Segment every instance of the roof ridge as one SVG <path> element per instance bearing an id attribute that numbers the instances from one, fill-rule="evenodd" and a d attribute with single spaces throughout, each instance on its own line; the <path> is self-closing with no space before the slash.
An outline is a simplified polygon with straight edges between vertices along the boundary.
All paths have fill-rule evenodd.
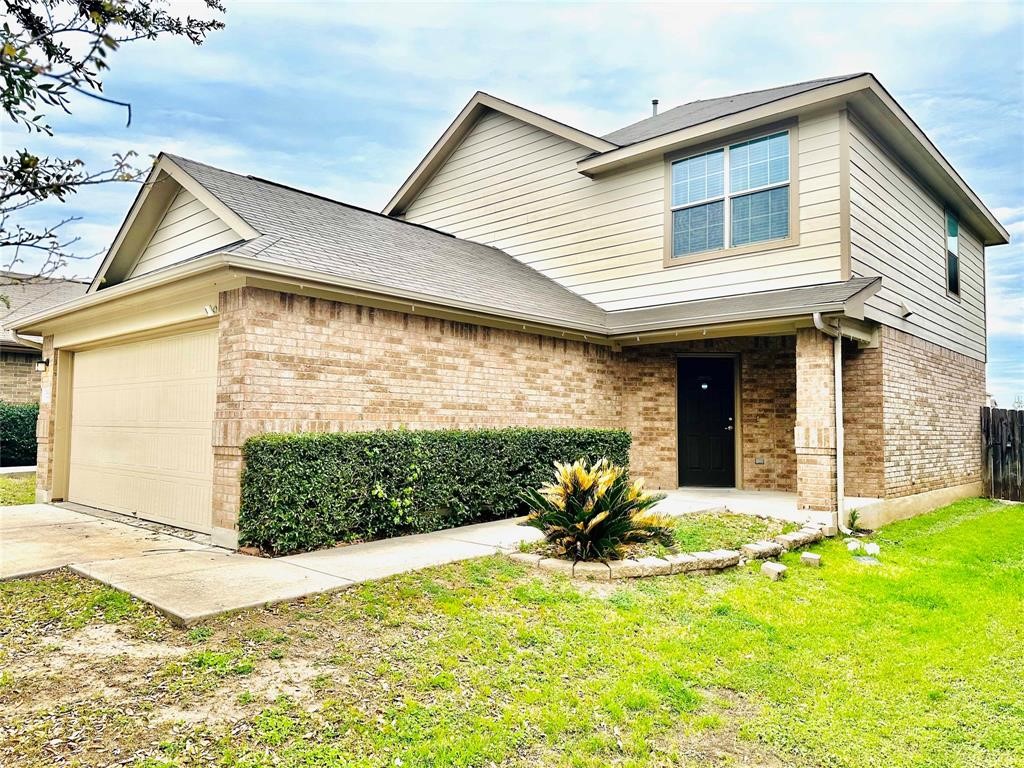
<path id="1" fill-rule="evenodd" d="M 765 88 L 761 88 L 728 94 L 721 96 L 695 100 L 683 103 L 665 111 L 667 112 L 677 108 L 703 102 L 726 99 L 774 90 L 786 88 L 791 88 L 818 82 L 834 82 L 847 80 L 867 74 L 866 72 L 858 72 L 845 75 L 830 76 L 817 78 Z"/>
<path id="2" fill-rule="evenodd" d="M 164 154 L 173 160 L 178 160 L 202 166 L 221 173 L 225 173 L 301 194 L 351 209 L 371 214 L 375 216 L 413 226 L 445 236 L 455 238 L 454 235 L 426 225 L 395 218 L 371 209 L 349 203 L 312 191 L 251 174 L 237 172 L 185 157 L 164 152 Z"/>
<path id="3" fill-rule="evenodd" d="M 450 233 L 422 224 L 392 217 L 374 210 L 342 201 L 314 192 L 257 176 L 247 174 L 246 178 L 255 181 L 291 191 L 351 209 L 370 214 L 393 222 L 397 222 L 429 231 L 448 237 L 460 239 Z"/>
<path id="4" fill-rule="evenodd" d="M 831 76 L 746 91 L 727 94 L 720 96 L 694 100 L 675 105 L 656 115 L 652 115 L 633 122 L 606 134 L 601 137 L 613 143 L 618 143 L 606 137 L 621 133 L 641 124 L 658 118 L 689 106 L 738 98 L 755 94 L 778 90 L 796 88 L 814 83 L 829 84 L 850 80 L 870 73 L 863 71 L 845 75 Z"/>

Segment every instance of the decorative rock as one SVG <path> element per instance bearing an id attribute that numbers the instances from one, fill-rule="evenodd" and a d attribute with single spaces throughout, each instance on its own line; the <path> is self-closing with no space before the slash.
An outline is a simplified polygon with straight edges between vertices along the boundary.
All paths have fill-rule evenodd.
<path id="1" fill-rule="evenodd" d="M 838 535 L 838 529 L 835 525 L 831 524 L 821 526 L 821 530 L 824 537 L 829 538 L 834 537 Z"/>
<path id="2" fill-rule="evenodd" d="M 773 581 L 778 581 L 785 577 L 787 570 L 786 566 L 774 561 L 765 561 L 761 567 L 761 573 Z"/>
<path id="3" fill-rule="evenodd" d="M 671 572 L 671 565 L 668 561 L 657 557 L 649 556 L 638 559 L 637 562 L 642 570 L 641 576 L 648 576 L 669 575 Z"/>
<path id="4" fill-rule="evenodd" d="M 741 551 L 748 559 L 768 559 L 777 556 L 783 552 L 783 546 L 773 541 L 765 540 L 752 542 L 742 546 Z"/>
<path id="5" fill-rule="evenodd" d="M 511 559 L 528 567 L 537 567 L 540 561 L 544 559 L 542 555 L 533 553 L 515 552 L 509 555 Z"/>
<path id="6" fill-rule="evenodd" d="M 602 562 L 596 562 L 580 561 L 574 564 L 573 573 L 573 577 L 586 579 L 607 581 L 611 578 L 609 565 Z"/>
<path id="7" fill-rule="evenodd" d="M 872 542 L 865 544 L 864 549 L 865 553 L 870 556 L 877 556 L 880 552 L 880 548 L 878 544 Z"/>
<path id="8" fill-rule="evenodd" d="M 817 554 L 809 552 L 803 552 L 799 561 L 805 565 L 816 568 L 821 566 L 821 556 Z"/>
<path id="9" fill-rule="evenodd" d="M 880 561 L 874 557 L 868 556 L 855 556 L 853 559 L 857 562 L 862 564 L 871 566 L 880 565 Z"/>
<path id="10" fill-rule="evenodd" d="M 684 553 L 667 555 L 665 559 L 669 564 L 671 568 L 671 573 L 675 574 L 680 573 L 684 573 L 699 570 L 703 567 L 700 560 L 690 554 Z"/>
<path id="11" fill-rule="evenodd" d="M 739 551 L 725 550 L 720 549 L 709 552 L 696 552 L 692 555 L 700 561 L 700 569 L 705 570 L 719 570 L 738 565 L 741 555 Z"/>
<path id="12" fill-rule="evenodd" d="M 570 577 L 573 575 L 574 564 L 570 561 L 559 558 L 544 558 L 539 561 L 537 565 L 540 569 L 548 571 L 562 573 Z"/>
<path id="13" fill-rule="evenodd" d="M 624 560 L 610 561 L 608 564 L 610 571 L 610 579 L 637 578 L 643 575 L 643 567 L 635 560 L 629 558 Z"/>
<path id="14" fill-rule="evenodd" d="M 861 542 L 854 540 L 847 540 L 847 549 L 851 552 L 855 552 L 861 549 Z"/>

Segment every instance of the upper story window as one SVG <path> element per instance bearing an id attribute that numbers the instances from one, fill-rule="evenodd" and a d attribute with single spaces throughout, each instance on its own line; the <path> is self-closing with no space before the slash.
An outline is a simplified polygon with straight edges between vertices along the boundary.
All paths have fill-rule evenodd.
<path id="1" fill-rule="evenodd" d="M 790 131 L 781 131 L 674 161 L 671 165 L 671 258 L 746 246 L 763 242 L 790 238 L 790 180 L 791 168 Z"/>
<path id="2" fill-rule="evenodd" d="M 959 222 L 955 215 L 947 210 L 945 214 L 946 224 L 946 267 L 947 291 L 954 296 L 960 296 L 959 253 Z"/>

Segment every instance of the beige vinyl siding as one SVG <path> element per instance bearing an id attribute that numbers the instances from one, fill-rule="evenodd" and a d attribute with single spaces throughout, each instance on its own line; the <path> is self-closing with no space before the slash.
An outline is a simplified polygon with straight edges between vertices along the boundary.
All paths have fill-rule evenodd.
<path id="1" fill-rule="evenodd" d="M 208 252 L 240 240 L 239 235 L 235 232 L 211 210 L 183 187 L 171 201 L 168 209 L 128 277 L 136 277 Z"/>
<path id="2" fill-rule="evenodd" d="M 800 242 L 798 247 L 736 255 L 667 268 L 663 265 L 664 237 L 665 162 L 659 159 L 593 179 L 578 174 L 576 163 L 592 151 L 495 111 L 484 115 L 408 208 L 404 218 L 500 248 L 606 309 L 623 309 L 838 280 L 840 276 L 839 113 L 820 115 L 801 121 L 798 132 Z"/>
<path id="3" fill-rule="evenodd" d="M 946 295 L 946 258 L 944 205 L 916 180 L 855 120 L 850 120 L 850 187 L 851 271 L 854 276 L 882 276 L 882 289 L 867 302 L 867 314 L 870 318 L 982 361 L 986 354 L 983 248 L 978 238 L 960 222 L 960 299 Z M 914 313 L 904 319 L 900 307 L 902 301 Z"/>

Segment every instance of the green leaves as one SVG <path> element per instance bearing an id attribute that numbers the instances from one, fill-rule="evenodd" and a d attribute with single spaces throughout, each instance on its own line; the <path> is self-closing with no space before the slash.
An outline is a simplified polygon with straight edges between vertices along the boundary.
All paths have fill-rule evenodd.
<path id="1" fill-rule="evenodd" d="M 574 560 L 604 560 L 621 557 L 625 545 L 651 541 L 671 545 L 672 535 L 666 519 L 649 511 L 665 496 L 644 492 L 641 479 L 630 483 L 624 470 L 604 459 L 596 462 L 580 460 L 573 464 L 557 463 L 553 483 L 538 489 L 529 488 L 521 496 L 531 511 L 526 523 L 541 531 L 559 555 Z"/>
<path id="2" fill-rule="evenodd" d="M 36 463 L 36 425 L 39 409 L 38 403 L 16 404 L 0 401 L 0 466 L 30 466 Z"/>
<path id="3" fill-rule="evenodd" d="M 279 554 L 322 548 L 342 542 L 424 532 L 523 514 L 528 510 L 520 495 L 548 480 L 553 462 L 606 457 L 618 464 L 627 465 L 631 437 L 622 430 L 509 428 L 505 429 L 417 431 L 406 430 L 338 433 L 269 434 L 252 438 L 245 443 L 239 530 L 241 543 Z"/>

